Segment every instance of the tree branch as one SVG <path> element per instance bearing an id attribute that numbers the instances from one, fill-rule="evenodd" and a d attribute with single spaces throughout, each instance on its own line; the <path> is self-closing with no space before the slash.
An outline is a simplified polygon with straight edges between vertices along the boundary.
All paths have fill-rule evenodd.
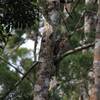
<path id="1" fill-rule="evenodd" d="M 58 62 L 62 60 L 67 56 L 71 54 L 75 53 L 84 49 L 88 49 L 89 47 L 93 47 L 95 44 L 95 42 L 91 42 L 93 43 L 89 43 L 82 46 L 80 46 L 68 51 L 61 55 L 59 59 L 58 57 L 57 63 Z"/>
<path id="2" fill-rule="evenodd" d="M 0 59 L 5 63 L 9 65 L 10 65 L 10 67 L 14 68 L 16 71 L 17 72 L 23 76 L 24 76 L 24 72 L 23 74 L 19 69 L 16 68 L 18 67 L 12 64 L 6 60 L 1 56 L 0 55 Z M 31 82 L 33 85 L 33 82 L 29 79 L 31 78 L 27 77 L 27 80 Z"/>
<path id="3" fill-rule="evenodd" d="M 12 64 L 6 60 L 1 56 L 0 55 L 0 59 L 5 63 L 9 65 L 13 68 L 19 73 L 22 75 L 24 75 L 21 71 L 17 69 L 15 65 Z"/>
<path id="4" fill-rule="evenodd" d="M 17 82 L 16 83 L 5 95 L 1 98 L 1 100 L 5 100 L 8 95 L 22 83 L 22 82 L 27 76 L 34 68 L 38 63 L 39 62 L 35 62 L 29 70 L 25 73 L 21 79 Z"/>

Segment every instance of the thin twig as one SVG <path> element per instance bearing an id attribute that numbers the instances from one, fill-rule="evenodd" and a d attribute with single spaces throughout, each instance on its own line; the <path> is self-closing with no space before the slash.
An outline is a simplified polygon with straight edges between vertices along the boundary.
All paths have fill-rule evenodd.
<path id="1" fill-rule="evenodd" d="M 19 69 L 16 68 L 18 67 L 12 64 L 6 60 L 1 56 L 0 55 L 0 59 L 5 63 L 9 65 L 10 65 L 10 67 L 14 68 L 16 71 L 17 72 L 23 76 L 24 76 L 24 72 L 23 74 Z M 28 80 L 33 84 L 33 83 L 28 76 L 27 79 Z"/>
<path id="2" fill-rule="evenodd" d="M 21 79 L 17 82 L 16 83 L 5 95 L 1 98 L 1 100 L 5 100 L 5 99 L 12 91 L 18 87 L 27 76 L 34 68 L 38 63 L 39 62 L 35 62 L 29 70 L 25 73 Z"/>
<path id="3" fill-rule="evenodd" d="M 0 59 L 5 63 L 9 65 L 13 68 L 19 73 L 22 75 L 24 75 L 24 73 L 22 73 L 19 69 L 18 71 L 17 67 L 6 60 L 1 56 L 0 55 Z"/>
<path id="4" fill-rule="evenodd" d="M 73 13 L 73 12 L 77 6 L 80 2 L 80 0 L 77 0 L 77 1 L 73 7 L 71 13 Z"/>

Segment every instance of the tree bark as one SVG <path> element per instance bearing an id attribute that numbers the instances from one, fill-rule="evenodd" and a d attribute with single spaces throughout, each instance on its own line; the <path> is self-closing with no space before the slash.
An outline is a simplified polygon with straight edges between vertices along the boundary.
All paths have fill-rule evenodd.
<path id="1" fill-rule="evenodd" d="M 97 15 L 98 19 L 96 29 L 96 42 L 94 50 L 94 64 L 93 68 L 94 66 L 95 80 L 95 99 L 93 100 L 100 100 L 100 0 L 97 1 L 99 1 L 98 4 L 98 11 Z"/>
<path id="2" fill-rule="evenodd" d="M 45 0 L 45 3 L 43 3 L 47 5 L 44 7 L 48 7 L 46 8 L 45 9 L 45 14 L 48 14 L 46 15 L 45 15 L 47 19 L 46 18 L 47 23 L 48 21 L 49 27 L 45 26 L 48 27 L 45 29 L 47 29 L 45 33 L 43 35 L 42 42 L 42 46 L 40 52 L 40 60 L 41 62 L 38 67 L 37 72 L 37 79 L 34 89 L 34 96 L 33 100 L 49 100 L 49 90 L 48 92 L 51 77 L 54 72 L 55 67 L 54 69 L 53 56 L 54 58 L 53 53 L 54 38 L 56 37 L 56 34 L 58 34 L 58 30 L 57 26 L 59 25 L 60 21 L 60 16 L 59 12 L 60 8 L 60 0 Z M 52 30 L 53 31 L 49 30 L 52 26 Z"/>
<path id="3" fill-rule="evenodd" d="M 87 42 L 91 40 L 90 36 L 89 38 L 90 34 L 89 36 L 90 33 L 93 34 L 93 30 L 95 29 L 95 16 L 96 16 L 93 10 L 95 9 L 93 9 L 95 5 L 94 2 L 95 4 L 95 0 L 85 0 L 85 4 L 87 8 L 88 6 L 93 8 L 90 9 L 89 7 L 85 13 L 84 18 L 84 32 L 85 36 L 84 41 Z M 94 93 L 93 88 L 94 84 L 91 82 L 89 82 L 88 86 L 89 84 L 89 91 L 87 90 L 90 94 L 87 95 L 87 99 L 93 100 L 91 98 Z M 87 52 L 87 50 L 84 50 L 83 53 Z M 91 75 L 92 79 L 94 78 L 92 77 Z M 91 80 L 93 81 L 95 80 Z M 85 98 L 83 99 L 85 100 Z"/>
<path id="4" fill-rule="evenodd" d="M 89 36 L 90 32 L 92 35 L 95 28 L 95 21 L 96 23 L 95 16 L 97 15 L 93 12 L 96 12 L 92 10 L 94 10 L 94 6 L 96 6 L 94 4 L 95 0 L 85 0 L 85 5 L 86 7 L 90 6 L 88 7 L 92 6 L 92 8 L 88 8 L 85 12 L 84 17 L 84 35 L 83 44 L 85 42 L 86 43 L 90 41 L 91 39 Z"/>

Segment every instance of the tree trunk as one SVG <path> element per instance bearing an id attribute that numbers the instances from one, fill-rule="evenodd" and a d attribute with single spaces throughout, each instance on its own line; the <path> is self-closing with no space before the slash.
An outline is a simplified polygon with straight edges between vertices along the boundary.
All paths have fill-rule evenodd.
<path id="1" fill-rule="evenodd" d="M 84 14 L 84 34 L 85 36 L 84 36 L 83 43 L 90 42 L 91 39 L 89 35 L 90 33 L 92 34 L 95 28 L 95 16 L 97 15 L 94 12 L 96 11 L 94 10 L 95 7 L 94 7 L 95 6 L 94 2 L 95 2 L 95 0 L 85 0 L 85 6 L 86 6 L 86 9 L 89 6 L 89 8 L 85 11 L 85 14 Z M 85 49 L 84 51 L 86 51 Z M 92 6 L 92 7 L 91 6 Z M 90 8 L 91 7 L 91 8 Z M 93 10 L 94 10 L 94 11 Z"/>
<path id="2" fill-rule="evenodd" d="M 93 31 L 92 27 L 93 29 L 93 23 L 92 25 L 93 21 L 93 17 L 94 17 L 91 10 L 87 9 L 84 14 L 84 35 L 82 43 L 82 45 L 88 42 L 89 38 L 90 31 L 92 34 L 92 29 Z M 82 87 L 81 91 L 82 89 L 81 93 L 82 91 L 80 99 L 81 98 L 83 98 L 79 100 L 89 100 L 89 98 L 88 89 L 84 87 L 87 87 L 88 83 L 85 84 L 85 82 L 83 86 L 81 83 L 81 89 Z M 91 5 L 92 6 L 93 6 L 93 2 L 92 1 L 94 0 L 85 0 L 85 5 L 86 7 Z M 83 52 L 81 53 L 86 54 L 87 50 L 88 49 L 85 49 L 81 51 Z M 83 78 L 83 80 L 84 80 L 84 79 Z"/>
<path id="3" fill-rule="evenodd" d="M 96 29 L 96 40 L 94 52 L 94 64 L 93 68 L 94 66 L 95 80 L 95 99 L 93 100 L 100 100 L 100 0 L 97 1 L 99 1 L 98 4 L 98 11 L 97 15 L 98 19 Z"/>
<path id="4" fill-rule="evenodd" d="M 34 89 L 34 99 L 32 100 L 49 100 L 49 95 L 48 97 L 49 92 L 49 90 L 48 92 L 51 77 L 54 72 L 54 68 L 55 70 L 53 60 L 54 56 L 53 55 L 54 39 L 58 31 L 57 25 L 58 26 L 60 22 L 60 16 L 59 12 L 60 8 L 60 0 L 45 0 L 45 3 L 47 8 L 45 8 L 45 14 L 47 14 L 46 16 L 47 20 L 46 21 L 48 22 L 48 26 L 49 27 L 45 26 L 46 27 L 46 31 L 43 35 L 42 42 L 42 46 L 40 52 L 40 61 L 41 61 L 38 67 L 37 74 L 37 79 Z M 51 29 L 53 30 L 50 30 Z"/>

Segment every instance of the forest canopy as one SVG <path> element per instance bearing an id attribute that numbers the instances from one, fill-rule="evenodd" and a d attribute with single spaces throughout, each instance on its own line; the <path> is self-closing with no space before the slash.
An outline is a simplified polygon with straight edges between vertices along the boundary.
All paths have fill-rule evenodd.
<path id="1" fill-rule="evenodd" d="M 38 16 L 39 18 L 39 10 L 38 6 L 35 1 L 31 0 L 0 0 L 0 23 L 9 28 L 11 25 L 13 29 L 14 28 L 20 28 L 24 29 L 28 27 L 32 27 L 35 23 L 35 21 L 39 19 Z"/>
<path id="2" fill-rule="evenodd" d="M 0 100 L 100 100 L 100 89 L 97 87 L 100 87 L 100 60 L 100 35 L 99 37 L 100 31 L 100 0 L 0 0 Z"/>

